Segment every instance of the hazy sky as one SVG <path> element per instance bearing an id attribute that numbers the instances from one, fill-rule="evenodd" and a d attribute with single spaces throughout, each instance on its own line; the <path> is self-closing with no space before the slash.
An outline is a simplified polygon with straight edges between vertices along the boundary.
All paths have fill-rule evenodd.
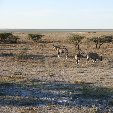
<path id="1" fill-rule="evenodd" d="M 0 28 L 17 28 L 34 29 L 113 29 L 113 0 L 0 0 Z"/>

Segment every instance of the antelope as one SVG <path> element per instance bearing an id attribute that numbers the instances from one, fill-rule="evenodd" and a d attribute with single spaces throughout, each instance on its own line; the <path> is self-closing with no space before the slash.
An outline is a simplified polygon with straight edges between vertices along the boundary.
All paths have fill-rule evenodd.
<path id="1" fill-rule="evenodd" d="M 87 55 L 87 61 L 89 61 L 89 59 L 92 59 L 94 63 L 95 62 L 98 60 L 102 61 L 102 55 L 98 55 L 97 53 L 89 52 Z"/>
<path id="2" fill-rule="evenodd" d="M 68 56 L 68 49 L 64 47 L 61 48 L 61 47 L 54 45 L 53 44 L 53 48 L 56 50 L 58 58 L 61 58 L 59 57 L 63 54 L 65 54 L 66 60 Z"/>

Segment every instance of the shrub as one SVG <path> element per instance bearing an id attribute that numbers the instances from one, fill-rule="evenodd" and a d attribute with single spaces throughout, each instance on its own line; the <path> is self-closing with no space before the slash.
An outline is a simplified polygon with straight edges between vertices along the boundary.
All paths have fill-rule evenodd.
<path id="1" fill-rule="evenodd" d="M 16 36 L 12 35 L 12 33 L 0 33 L 0 43 L 5 43 L 5 44 L 9 43 L 7 44 L 12 43 L 17 43 L 17 40 L 20 39 Z"/>
<path id="2" fill-rule="evenodd" d="M 34 40 L 32 41 L 37 42 L 41 40 L 41 38 L 45 35 L 35 34 L 28 34 L 28 38 Z"/>
<path id="3" fill-rule="evenodd" d="M 103 35 L 104 36 L 96 37 L 92 37 L 90 40 L 94 42 L 96 46 L 96 48 L 100 48 L 102 44 L 103 45 L 105 43 L 109 43 L 113 41 L 113 36 L 109 36 Z"/>
<path id="4" fill-rule="evenodd" d="M 17 41 L 19 38 L 17 36 L 9 35 L 6 40 L 6 42 L 11 43 L 17 43 Z"/>
<path id="5" fill-rule="evenodd" d="M 104 35 L 102 36 L 101 36 L 103 43 L 109 43 L 113 41 L 113 36 L 108 36 Z"/>

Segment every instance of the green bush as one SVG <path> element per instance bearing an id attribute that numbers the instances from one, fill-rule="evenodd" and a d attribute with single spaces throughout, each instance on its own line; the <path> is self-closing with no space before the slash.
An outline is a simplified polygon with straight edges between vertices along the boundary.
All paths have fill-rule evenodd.
<path id="1" fill-rule="evenodd" d="M 95 43 L 96 47 L 96 48 L 100 48 L 102 44 L 103 46 L 104 43 L 108 43 L 113 42 L 113 36 L 109 36 L 103 35 L 104 36 L 97 37 L 93 37 L 89 40 L 92 41 Z"/>
<path id="2" fill-rule="evenodd" d="M 109 36 L 103 35 L 102 37 L 101 35 L 102 42 L 105 43 L 109 43 L 113 41 L 113 36 Z"/>
<path id="3" fill-rule="evenodd" d="M 16 35 L 15 37 L 12 33 L 0 33 L 0 43 L 10 44 L 11 43 L 17 43 L 18 38 L 19 39 Z"/>
<path id="4" fill-rule="evenodd" d="M 77 34 L 72 34 L 68 37 L 69 41 L 69 42 L 73 43 L 75 46 L 75 48 L 76 46 L 79 51 L 80 48 L 80 44 L 82 40 L 84 37 L 85 36 L 81 36 Z"/>
<path id="5" fill-rule="evenodd" d="M 28 34 L 28 38 L 34 40 L 32 41 L 37 42 L 41 40 L 41 38 L 45 35 L 35 34 Z"/>

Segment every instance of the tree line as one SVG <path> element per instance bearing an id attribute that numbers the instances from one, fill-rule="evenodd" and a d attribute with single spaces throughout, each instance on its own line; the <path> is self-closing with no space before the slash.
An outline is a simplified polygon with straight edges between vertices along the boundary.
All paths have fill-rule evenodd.
<path id="1" fill-rule="evenodd" d="M 105 43 L 113 43 L 113 36 L 111 35 L 104 35 L 100 36 L 94 36 L 89 39 L 87 39 L 95 44 L 95 48 L 99 48 L 98 49 Z M 15 36 L 11 33 L 0 33 L 0 43 L 17 43 L 19 38 L 18 36 Z M 73 44 L 75 48 L 79 50 L 80 49 L 80 45 L 82 42 L 82 40 L 86 37 L 84 36 L 83 36 L 76 34 L 72 34 L 74 33 L 70 34 L 67 38 L 69 42 Z M 33 40 L 35 42 L 39 42 L 44 35 L 40 34 L 28 34 L 28 39 Z"/>

